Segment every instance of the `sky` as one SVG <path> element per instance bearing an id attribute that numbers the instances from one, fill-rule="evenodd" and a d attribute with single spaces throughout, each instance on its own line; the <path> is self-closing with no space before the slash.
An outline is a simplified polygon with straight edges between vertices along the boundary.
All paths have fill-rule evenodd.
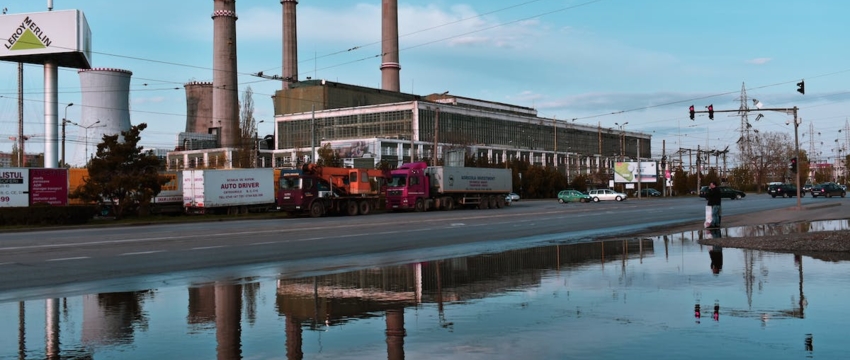
<path id="1" fill-rule="evenodd" d="M 729 149 L 735 154 L 743 121 L 737 113 L 716 113 L 713 121 L 701 113 L 692 122 L 687 115 L 690 104 L 703 111 L 711 103 L 715 111 L 740 109 L 742 89 L 746 90 L 750 109 L 754 97 L 766 108 L 798 108 L 800 150 L 815 151 L 815 157 L 829 161 L 850 147 L 850 49 L 848 45 L 850 2 L 843 0 L 724 0 L 702 1 L 660 0 L 460 0 L 398 1 L 401 92 L 423 95 L 443 93 L 535 108 L 540 116 L 580 124 L 651 134 L 653 159 L 672 155 L 679 149 Z M 130 89 L 131 124 L 147 123 L 140 144 L 154 148 L 174 148 L 186 121 L 185 82 L 212 81 L 213 0 L 147 0 L 143 2 L 104 0 L 54 0 L 54 10 L 78 9 L 84 13 L 92 31 L 92 66 L 133 71 Z M 381 0 L 300 0 L 297 6 L 299 76 L 380 88 Z M 281 74 L 282 7 L 279 0 L 238 0 L 237 52 L 240 94 L 251 87 L 260 136 L 273 133 L 272 96 L 282 83 L 253 76 L 254 73 Z M 24 134 L 30 136 L 26 152 L 44 151 L 43 66 L 24 66 Z M 18 123 L 17 64 L 0 60 L 0 151 L 10 152 Z M 75 69 L 59 68 L 59 116 L 78 122 L 80 115 L 80 79 Z M 759 132 L 780 132 L 794 139 L 793 118 L 782 111 L 752 111 L 747 120 Z M 47 11 L 47 0 L 0 0 L 0 4 L 9 14 Z M 78 158 L 84 141 L 84 130 L 67 128 L 66 147 L 69 159 Z M 796 92 L 799 81 L 805 80 L 805 95 Z"/>

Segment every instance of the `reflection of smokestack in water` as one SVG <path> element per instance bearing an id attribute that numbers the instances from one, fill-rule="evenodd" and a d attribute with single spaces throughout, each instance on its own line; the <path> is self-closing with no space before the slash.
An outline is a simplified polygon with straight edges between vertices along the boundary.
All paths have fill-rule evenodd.
<path id="1" fill-rule="evenodd" d="M 214 10 L 212 17 L 214 22 L 213 67 L 213 109 L 212 113 L 213 127 L 221 127 L 221 147 L 234 147 L 238 145 L 240 135 L 238 113 L 238 93 L 237 80 L 236 23 L 235 0 L 214 0 Z"/>
<path id="2" fill-rule="evenodd" d="M 111 68 L 93 68 L 86 70 L 78 70 L 80 79 L 82 95 L 81 118 L 76 122 L 84 128 L 79 128 L 78 142 L 73 161 L 77 164 L 85 163 L 87 159 L 85 142 L 88 142 L 89 150 L 94 153 L 97 145 L 102 141 L 103 135 L 116 135 L 131 128 L 129 109 L 129 89 L 132 73 L 131 71 Z M 123 138 L 119 137 L 119 141 L 123 141 Z"/>
<path id="3" fill-rule="evenodd" d="M 396 92 L 400 91 L 400 84 L 399 73 L 401 68 L 399 62 L 398 27 L 398 11 L 397 0 L 382 0 L 382 63 L 380 68 L 382 73 L 382 89 Z"/>
<path id="4" fill-rule="evenodd" d="M 282 88 L 286 89 L 290 88 L 290 83 L 298 80 L 298 71 L 296 21 L 296 10 L 297 0 L 281 0 L 283 11 L 282 33 L 283 35 L 283 51 L 282 56 L 283 64 L 283 71 L 282 75 L 284 79 Z"/>
<path id="5" fill-rule="evenodd" d="M 198 82 L 195 81 L 184 84 L 186 94 L 187 108 L 187 114 L 185 132 L 196 133 L 208 133 L 208 129 L 213 126 L 212 118 L 213 106 L 213 83 L 209 82 Z"/>

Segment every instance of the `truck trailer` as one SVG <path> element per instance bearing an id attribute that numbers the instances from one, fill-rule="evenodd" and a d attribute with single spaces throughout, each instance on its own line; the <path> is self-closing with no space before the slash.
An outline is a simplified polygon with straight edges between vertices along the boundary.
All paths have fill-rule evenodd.
<path id="1" fill-rule="evenodd" d="M 361 215 L 366 215 L 377 209 L 384 208 L 383 189 L 387 177 L 384 171 L 376 169 L 326 167 L 308 164 L 298 169 L 281 170 L 277 200 L 278 206 L 280 210 L 290 214 L 308 214 L 313 217 L 320 217 L 328 214 Z"/>
<path id="2" fill-rule="evenodd" d="M 186 213 L 195 214 L 216 213 L 241 214 L 252 212 L 268 211 L 275 206 L 274 185 L 274 170 L 270 168 L 250 168 L 252 169 L 204 170 L 184 170 L 182 175 L 183 193 L 183 206 Z"/>
<path id="3" fill-rule="evenodd" d="M 438 166 L 429 166 L 424 162 L 416 162 L 401 165 L 398 169 L 391 171 L 390 178 L 387 185 L 387 209 L 392 210 L 407 210 L 422 211 L 439 209 L 444 210 L 451 210 L 458 207 L 485 209 L 506 207 L 506 197 L 512 190 L 512 172 L 506 169 Z"/>

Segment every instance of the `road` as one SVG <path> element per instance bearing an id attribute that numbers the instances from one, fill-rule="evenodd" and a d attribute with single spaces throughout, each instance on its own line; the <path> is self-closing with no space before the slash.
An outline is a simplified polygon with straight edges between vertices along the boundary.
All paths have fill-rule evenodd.
<path id="1" fill-rule="evenodd" d="M 570 243 L 645 231 L 650 228 L 669 227 L 702 223 L 704 215 L 704 200 L 695 198 L 655 198 L 583 204 L 559 204 L 555 201 L 521 201 L 506 209 L 441 211 L 422 213 L 393 213 L 364 216 L 230 221 L 118 227 L 90 227 L 0 234 L 0 301 L 30 296 L 44 297 L 71 292 L 83 292 L 91 288 L 130 287 L 139 282 L 199 281 L 215 276 L 253 276 L 258 272 L 277 274 L 293 274 L 309 272 L 326 272 L 349 267 L 399 264 L 515 248 L 547 243 Z M 795 199 L 772 199 L 768 195 L 750 195 L 745 200 L 723 202 L 724 217 L 792 207 L 797 203 Z M 832 202 L 843 203 L 848 199 L 803 198 L 804 205 Z"/>

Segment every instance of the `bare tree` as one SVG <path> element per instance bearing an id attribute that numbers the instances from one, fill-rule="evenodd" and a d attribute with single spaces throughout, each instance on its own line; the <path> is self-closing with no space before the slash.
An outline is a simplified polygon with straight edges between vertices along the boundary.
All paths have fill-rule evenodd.
<path id="1" fill-rule="evenodd" d="M 757 135 L 752 143 L 752 155 L 748 161 L 755 177 L 755 182 L 757 187 L 757 191 L 761 193 L 761 186 L 770 180 L 785 180 L 787 173 L 787 160 L 793 152 L 792 143 L 788 134 L 775 132 L 765 132 Z"/>
<path id="2" fill-rule="evenodd" d="M 256 126 L 256 122 L 254 116 L 253 92 L 250 86 L 244 91 L 240 106 L 240 127 L 241 133 L 238 159 L 241 167 L 253 167 L 252 161 L 255 157 L 256 151 L 254 139 L 254 134 Z"/>

